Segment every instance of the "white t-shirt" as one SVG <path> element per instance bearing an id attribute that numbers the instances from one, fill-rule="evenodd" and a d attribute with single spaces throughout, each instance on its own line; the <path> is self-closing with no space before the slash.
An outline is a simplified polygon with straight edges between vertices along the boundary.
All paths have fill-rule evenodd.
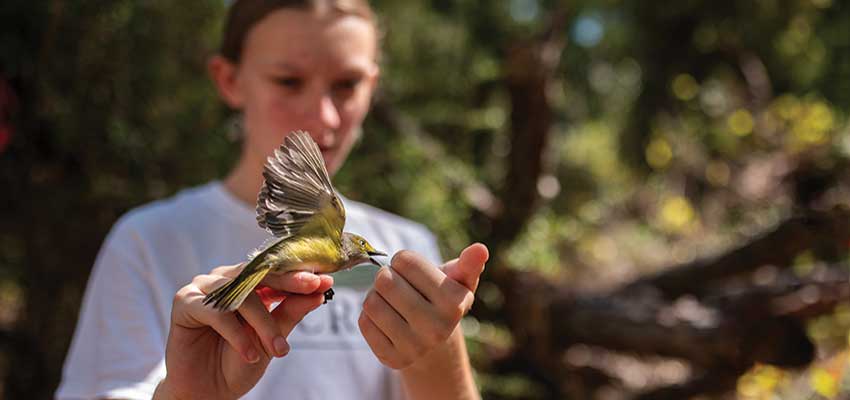
<path id="1" fill-rule="evenodd" d="M 173 295 L 196 275 L 206 273 L 219 265 L 232 265 L 246 260 L 247 254 L 270 236 L 256 225 L 254 210 L 231 195 L 219 181 L 184 191 L 169 199 L 155 202 L 132 211 L 120 219 L 107 237 L 97 259 L 88 284 L 75 334 L 63 368 L 62 381 L 56 394 L 57 399 L 103 398 L 149 399 L 159 381 L 165 376 L 164 355 Z M 404 397 L 397 373 L 381 364 L 373 354 L 359 331 L 357 322 L 364 297 L 378 268 L 362 266 L 335 274 L 335 299 L 308 314 L 288 338 L 292 350 L 284 358 L 273 359 L 265 374 L 245 399 L 394 399 Z M 423 226 L 363 204 L 343 199 L 347 216 L 345 230 L 365 237 L 378 249 L 392 254 L 402 249 L 414 250 L 436 264 L 441 260 L 433 235 Z"/>

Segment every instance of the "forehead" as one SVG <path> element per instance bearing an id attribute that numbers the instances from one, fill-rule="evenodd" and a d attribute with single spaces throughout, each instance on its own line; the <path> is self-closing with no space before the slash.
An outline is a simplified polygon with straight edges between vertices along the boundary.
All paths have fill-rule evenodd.
<path id="1" fill-rule="evenodd" d="M 332 12 L 320 12 L 292 9 L 281 9 L 270 14 L 259 22 L 250 32 L 243 47 L 242 62 L 266 65 L 286 64 L 287 66 L 312 70 L 334 66 L 346 68 L 367 68 L 375 62 L 377 40 L 374 26 L 363 18 L 352 15 L 342 15 Z"/>

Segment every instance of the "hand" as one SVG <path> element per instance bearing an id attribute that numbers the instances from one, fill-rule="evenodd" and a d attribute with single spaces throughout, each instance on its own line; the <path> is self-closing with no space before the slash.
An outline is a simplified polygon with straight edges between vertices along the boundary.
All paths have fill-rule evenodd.
<path id="1" fill-rule="evenodd" d="M 368 293 L 358 322 L 361 332 L 377 358 L 392 369 L 402 369 L 412 365 L 434 349 L 444 344 L 457 327 L 460 320 L 471 307 L 480 275 L 489 256 L 485 245 L 473 244 L 465 249 L 457 259 L 448 262 L 439 269 L 413 252 L 401 251 L 394 256 L 389 267 L 384 267 L 379 270 L 375 279 L 373 289 Z"/>
<path id="2" fill-rule="evenodd" d="M 205 295 L 237 275 L 243 266 L 216 267 L 210 274 L 196 276 L 191 283 L 181 288 L 174 297 L 169 335 L 166 348 L 166 363 L 167 375 L 157 388 L 154 399 L 202 398 L 207 399 L 235 399 L 247 393 L 262 376 L 272 357 L 282 357 L 290 351 L 286 338 L 300 320 L 324 301 L 323 292 L 332 286 L 333 280 L 330 276 L 316 275 L 306 272 L 295 272 L 283 274 L 268 274 L 255 292 L 249 295 L 237 312 L 221 312 L 203 304 Z M 273 311 L 269 311 L 271 304 L 283 300 Z"/>

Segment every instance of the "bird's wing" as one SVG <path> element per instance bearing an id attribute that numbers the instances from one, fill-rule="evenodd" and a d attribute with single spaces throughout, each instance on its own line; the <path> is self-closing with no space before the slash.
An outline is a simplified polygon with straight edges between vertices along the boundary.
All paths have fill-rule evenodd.
<path id="1" fill-rule="evenodd" d="M 296 131 L 289 134 L 282 145 L 268 159 L 263 172 L 265 180 L 258 196 L 257 210 L 257 220 L 260 227 L 266 229 L 277 237 L 287 237 L 303 231 L 307 232 L 324 233 L 340 241 L 345 218 L 345 210 L 332 185 L 321 154 L 318 147 L 309 135 L 302 131 Z"/>

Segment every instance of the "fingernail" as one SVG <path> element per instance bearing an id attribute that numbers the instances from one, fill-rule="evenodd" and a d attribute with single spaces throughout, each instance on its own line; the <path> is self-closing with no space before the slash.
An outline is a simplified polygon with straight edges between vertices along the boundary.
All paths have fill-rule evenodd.
<path id="1" fill-rule="evenodd" d="M 273 344 L 276 352 L 279 357 L 281 357 L 287 354 L 289 350 L 289 346 L 285 338 L 278 336 L 273 340 Z"/>
<path id="2" fill-rule="evenodd" d="M 252 347 L 248 349 L 247 349 L 245 353 L 245 356 L 249 363 L 255 363 L 259 361 L 259 355 L 256 349 Z"/>

